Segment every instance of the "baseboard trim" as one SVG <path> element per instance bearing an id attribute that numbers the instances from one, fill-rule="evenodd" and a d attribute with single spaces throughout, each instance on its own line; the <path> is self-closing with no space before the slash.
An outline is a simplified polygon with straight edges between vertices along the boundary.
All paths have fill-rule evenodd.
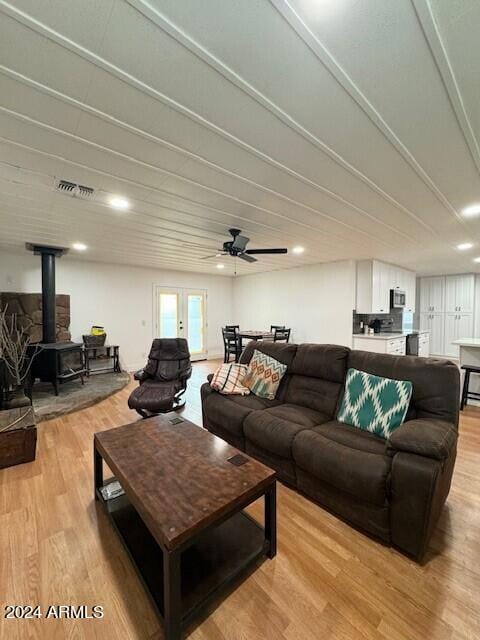
<path id="1" fill-rule="evenodd" d="M 219 359 L 223 359 L 223 352 L 212 352 L 214 353 L 209 353 L 207 356 L 207 360 Z"/>

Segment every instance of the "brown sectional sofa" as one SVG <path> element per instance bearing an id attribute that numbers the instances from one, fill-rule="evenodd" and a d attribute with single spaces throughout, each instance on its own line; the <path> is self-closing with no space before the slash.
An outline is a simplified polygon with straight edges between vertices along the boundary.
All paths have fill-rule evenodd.
<path id="1" fill-rule="evenodd" d="M 303 344 L 299 345 L 265 342 L 250 342 L 242 354 L 241 363 L 248 363 L 255 348 L 288 365 L 274 401 L 253 396 L 225 396 L 213 391 L 207 382 L 201 388 L 204 426 L 228 442 L 276 469 L 280 479 L 349 522 L 418 560 L 423 556 L 449 490 L 455 460 L 458 424 L 459 374 L 457 367 L 448 361 L 407 356 L 395 356 L 358 351 L 335 345 Z M 405 423 L 387 440 L 336 421 L 335 417 L 341 402 L 347 369 L 351 367 L 381 376 L 412 381 L 413 394 Z"/>

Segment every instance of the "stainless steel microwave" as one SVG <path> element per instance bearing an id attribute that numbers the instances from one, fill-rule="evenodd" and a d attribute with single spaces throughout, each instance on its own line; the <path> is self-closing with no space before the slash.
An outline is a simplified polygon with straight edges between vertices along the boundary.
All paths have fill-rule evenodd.
<path id="1" fill-rule="evenodd" d="M 390 290 L 390 308 L 404 308 L 406 305 L 406 292 L 398 288 Z"/>

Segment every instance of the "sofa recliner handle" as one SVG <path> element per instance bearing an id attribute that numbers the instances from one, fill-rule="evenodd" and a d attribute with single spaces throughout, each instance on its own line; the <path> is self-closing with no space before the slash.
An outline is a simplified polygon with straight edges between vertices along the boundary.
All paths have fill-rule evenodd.
<path id="1" fill-rule="evenodd" d="M 400 451 L 420 455 L 442 461 L 447 459 L 456 448 L 456 443 L 458 436 L 458 432 L 455 425 L 446 421 L 434 419 L 414 419 L 406 422 L 393 432 L 393 433 L 387 441 L 387 454 L 392 455 Z"/>

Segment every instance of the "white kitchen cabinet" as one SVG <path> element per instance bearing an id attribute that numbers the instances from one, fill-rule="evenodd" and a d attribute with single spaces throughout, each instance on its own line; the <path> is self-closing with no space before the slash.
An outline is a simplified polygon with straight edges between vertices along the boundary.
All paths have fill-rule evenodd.
<path id="1" fill-rule="evenodd" d="M 463 338 L 471 338 L 473 334 L 473 314 L 469 313 L 447 313 L 445 316 L 445 334 L 444 355 L 455 358 L 459 358 L 459 349 L 458 345 L 453 344 L 454 341 Z"/>
<path id="2" fill-rule="evenodd" d="M 406 294 L 406 302 L 405 311 L 412 312 L 412 313 L 416 311 L 416 273 L 405 270 L 402 270 L 404 275 L 403 281 L 404 283 L 403 288 Z"/>
<path id="3" fill-rule="evenodd" d="M 444 323 L 445 315 L 444 313 L 421 313 L 420 318 L 420 330 L 429 332 L 430 336 L 430 342 L 429 347 L 431 355 L 444 355 L 444 339 L 445 327 Z"/>
<path id="4" fill-rule="evenodd" d="M 387 272 L 383 267 L 383 263 L 374 260 L 372 261 L 359 261 L 357 264 L 357 284 L 356 307 L 357 313 L 369 314 L 374 313 L 388 313 L 390 309 L 389 290 L 387 286 L 388 277 Z"/>
<path id="5" fill-rule="evenodd" d="M 453 341 L 457 339 L 457 322 L 458 314 L 447 313 L 445 316 L 445 338 L 444 355 L 451 357 L 458 357 L 458 347 L 452 344 Z"/>
<path id="6" fill-rule="evenodd" d="M 472 338 L 474 330 L 474 315 L 475 279 L 474 274 L 462 274 L 460 275 L 425 277 L 420 279 L 420 328 L 430 332 L 430 352 L 435 355 L 458 358 L 459 354 L 458 346 L 451 343 L 461 338 Z"/>
<path id="7" fill-rule="evenodd" d="M 431 312 L 431 289 L 430 278 L 424 277 L 420 279 L 420 311 L 422 314 Z"/>
<path id="8" fill-rule="evenodd" d="M 474 333 L 474 321 L 473 314 L 469 313 L 460 313 L 458 320 L 458 335 L 457 339 L 467 338 L 467 339 L 472 337 Z"/>
<path id="9" fill-rule="evenodd" d="M 398 355 L 406 355 L 406 337 L 399 337 L 387 340 L 386 348 L 385 352 L 389 354 Z"/>
<path id="10" fill-rule="evenodd" d="M 428 357 L 430 354 L 430 334 L 425 332 L 418 335 L 418 355 L 421 357 Z"/>
<path id="11" fill-rule="evenodd" d="M 414 273 L 396 266 L 374 260 L 366 260 L 357 262 L 356 312 L 366 314 L 390 312 L 390 290 L 398 288 L 406 291 L 406 310 L 415 311 L 415 300 L 416 282 Z"/>
<path id="12" fill-rule="evenodd" d="M 390 274 L 389 283 L 391 289 L 398 288 L 405 291 L 405 270 L 399 267 L 392 265 L 386 265 L 390 267 Z"/>
<path id="13" fill-rule="evenodd" d="M 420 317 L 419 327 L 421 331 L 429 331 L 430 329 L 430 316 L 431 314 L 426 313 L 422 313 L 421 312 Z"/>
<path id="14" fill-rule="evenodd" d="M 443 312 L 445 308 L 445 276 L 436 276 L 434 277 L 423 277 L 420 281 L 420 310 L 422 313 Z"/>
<path id="15" fill-rule="evenodd" d="M 390 312 L 390 291 L 393 287 L 393 271 L 390 265 L 376 261 L 376 267 L 379 272 L 379 281 L 380 285 L 378 291 L 377 305 L 380 311 L 384 310 L 386 314 Z"/>
<path id="16" fill-rule="evenodd" d="M 445 311 L 448 313 L 473 313 L 474 307 L 474 294 L 475 286 L 473 274 L 464 274 L 460 275 L 446 276 L 445 297 Z"/>
<path id="17" fill-rule="evenodd" d="M 353 349 L 363 350 L 378 353 L 385 353 L 395 355 L 405 355 L 406 351 L 406 336 L 398 336 L 390 338 L 384 335 L 366 336 L 360 334 L 353 336 Z"/>
<path id="18" fill-rule="evenodd" d="M 430 333 L 430 350 L 431 354 L 438 355 L 442 355 L 444 346 L 444 313 L 432 313 L 431 316 L 431 321 L 429 333 Z"/>

